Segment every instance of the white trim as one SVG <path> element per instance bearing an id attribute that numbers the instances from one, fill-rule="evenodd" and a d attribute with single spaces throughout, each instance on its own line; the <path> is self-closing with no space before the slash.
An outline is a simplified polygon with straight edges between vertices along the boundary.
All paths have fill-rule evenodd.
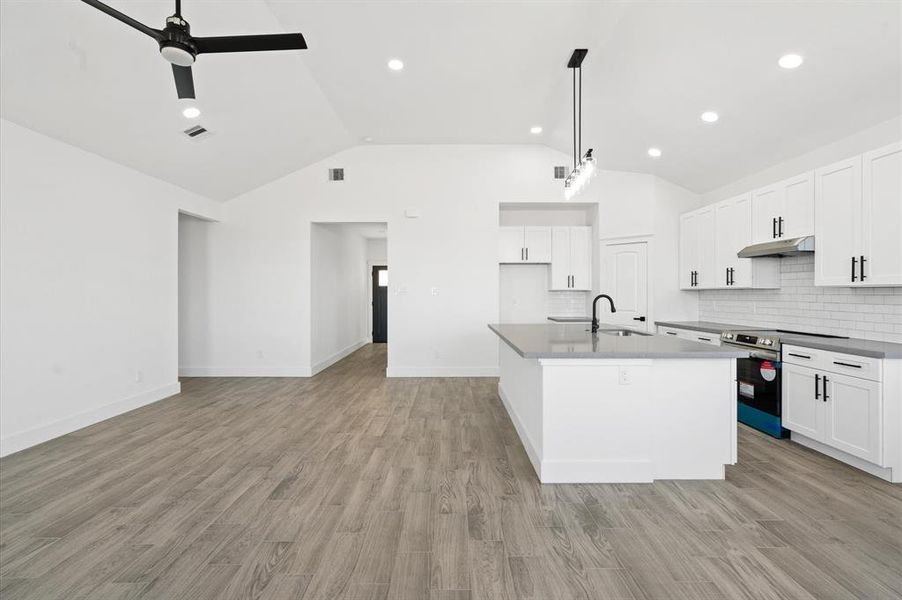
<path id="1" fill-rule="evenodd" d="M 158 401 L 180 393 L 180 383 L 176 382 L 150 390 L 71 416 L 28 430 L 11 434 L 0 439 L 0 456 L 5 456 L 50 440 L 135 409 Z"/>
<path id="2" fill-rule="evenodd" d="M 816 451 L 872 475 L 894 483 L 898 483 L 902 482 L 902 473 L 898 474 L 894 480 L 893 475 L 893 469 L 881 467 L 828 445 L 795 432 L 791 432 L 791 441 L 808 448 Z"/>
<path id="3" fill-rule="evenodd" d="M 498 393 L 517 432 L 522 445 L 540 481 L 542 481 L 542 467 L 541 458 L 532 441 L 526 429 L 521 422 L 519 417 L 514 410 L 500 381 L 498 387 Z"/>
<path id="4" fill-rule="evenodd" d="M 312 373 L 310 367 L 296 367 L 248 366 L 242 367 L 179 367 L 179 377 L 311 377 Z"/>
<path id="5" fill-rule="evenodd" d="M 400 378 L 409 377 L 413 378 L 424 377 L 498 377 L 500 369 L 496 366 L 492 367 L 436 367 L 388 367 L 386 370 L 386 377 L 393 378 Z"/>
<path id="6" fill-rule="evenodd" d="M 317 374 L 332 365 L 356 351 L 367 344 L 367 340 L 363 339 L 350 345 L 319 362 L 314 364 L 311 370 L 313 375 Z"/>

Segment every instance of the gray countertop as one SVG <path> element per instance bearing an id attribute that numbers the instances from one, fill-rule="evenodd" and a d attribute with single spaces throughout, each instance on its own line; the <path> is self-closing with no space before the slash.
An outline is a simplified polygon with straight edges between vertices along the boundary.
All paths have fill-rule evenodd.
<path id="1" fill-rule="evenodd" d="M 551 316 L 547 317 L 548 321 L 563 323 L 591 323 L 591 317 L 585 316 Z"/>
<path id="2" fill-rule="evenodd" d="M 599 333 L 595 335 L 588 331 L 585 324 L 490 324 L 489 328 L 523 358 L 591 359 L 630 358 L 638 359 L 647 358 L 691 359 L 696 358 L 735 358 L 748 356 L 749 352 L 736 348 L 723 348 L 663 335 L 637 335 L 620 337 Z M 607 325 L 606 330 L 618 329 Z"/>
<path id="3" fill-rule="evenodd" d="M 886 358 L 897 359 L 902 358 L 902 344 L 889 342 L 876 341 L 852 338 L 823 338 L 787 333 L 781 333 L 780 338 L 783 344 L 795 345 L 808 348 L 818 349 L 874 358 Z M 656 325 L 681 329 L 688 329 L 716 333 L 726 330 L 759 329 L 773 329 L 762 327 L 700 321 L 655 321 Z"/>

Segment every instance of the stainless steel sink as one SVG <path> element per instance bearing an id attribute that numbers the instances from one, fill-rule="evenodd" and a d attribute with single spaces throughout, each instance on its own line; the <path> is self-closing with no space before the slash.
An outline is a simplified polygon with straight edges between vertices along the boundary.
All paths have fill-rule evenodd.
<path id="1" fill-rule="evenodd" d="M 622 337 L 625 336 L 649 336 L 652 334 L 648 333 L 625 329 L 612 329 L 608 330 L 600 329 L 598 333 L 606 335 Z"/>

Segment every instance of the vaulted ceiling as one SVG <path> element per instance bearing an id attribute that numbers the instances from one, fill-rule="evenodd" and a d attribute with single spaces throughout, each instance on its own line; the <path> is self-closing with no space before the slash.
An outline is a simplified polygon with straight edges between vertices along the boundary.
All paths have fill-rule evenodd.
<path id="1" fill-rule="evenodd" d="M 565 64 L 573 47 L 589 48 L 583 71 L 583 148 L 593 146 L 603 168 L 653 173 L 701 193 L 902 113 L 902 3 L 894 2 L 497 2 L 393 1 L 287 2 L 283 0 L 183 0 L 183 13 L 197 36 L 302 31 L 311 49 L 301 52 L 200 56 L 194 70 L 202 123 L 213 135 L 190 141 L 181 131 L 192 124 L 182 117 L 168 67 L 151 40 L 76 0 L 1 0 L 0 11 L 0 116 L 212 198 L 227 199 L 372 137 L 372 143 L 539 143 L 571 152 L 571 80 Z M 172 2 L 108 0 L 111 5 L 157 28 L 172 11 Z M 788 51 L 803 54 L 805 65 L 791 72 L 778 68 L 777 58 Z M 698 120 L 701 111 L 716 110 L 722 119 L 712 126 Z M 388 71 L 386 61 L 397 56 L 406 63 L 403 72 Z M 656 161 L 645 154 L 650 145 L 663 149 Z M 539 136 L 528 132 L 533 124 L 545 128 Z"/>

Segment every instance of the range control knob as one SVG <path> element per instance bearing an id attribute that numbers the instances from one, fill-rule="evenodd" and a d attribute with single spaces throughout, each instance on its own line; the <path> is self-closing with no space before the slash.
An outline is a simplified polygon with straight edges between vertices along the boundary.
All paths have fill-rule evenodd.
<path id="1" fill-rule="evenodd" d="M 769 339 L 764 339 L 762 342 L 762 344 L 768 346 L 772 346 L 773 344 L 773 340 Z"/>

